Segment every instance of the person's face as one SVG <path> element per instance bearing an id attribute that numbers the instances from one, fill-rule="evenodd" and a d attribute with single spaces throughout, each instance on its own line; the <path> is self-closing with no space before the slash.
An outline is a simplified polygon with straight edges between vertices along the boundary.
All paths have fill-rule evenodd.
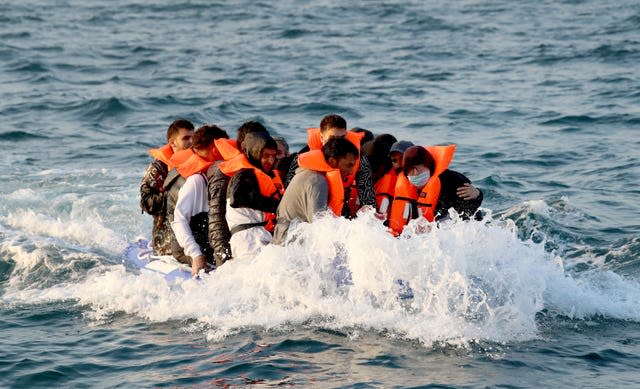
<path id="1" fill-rule="evenodd" d="M 174 138 L 170 140 L 170 144 L 174 152 L 182 151 L 191 147 L 192 145 L 192 139 L 194 134 L 193 130 L 186 129 L 184 128 L 180 128 L 177 134 Z"/>
<path id="2" fill-rule="evenodd" d="M 261 165 L 264 172 L 269 173 L 271 172 L 275 164 L 277 152 L 275 149 L 270 149 L 266 148 L 262 150 L 260 160 Z"/>
<path id="3" fill-rule="evenodd" d="M 279 160 L 289 155 L 284 146 L 280 141 L 278 141 L 276 142 L 277 146 L 277 149 L 276 160 Z"/>
<path id="4" fill-rule="evenodd" d="M 330 158 L 327 162 L 332 168 L 336 168 L 340 170 L 341 176 L 344 182 L 348 177 L 354 173 L 356 163 L 357 159 L 353 154 L 349 154 L 346 156 L 338 159 Z"/>
<path id="5" fill-rule="evenodd" d="M 332 127 L 323 132 L 321 130 L 320 135 L 321 141 L 323 145 L 331 138 L 342 138 L 346 137 L 347 132 L 346 128 L 338 128 Z"/>
<path id="6" fill-rule="evenodd" d="M 390 154 L 390 158 L 392 163 L 392 168 L 397 172 L 401 171 L 403 167 L 403 154 L 395 151 Z"/>

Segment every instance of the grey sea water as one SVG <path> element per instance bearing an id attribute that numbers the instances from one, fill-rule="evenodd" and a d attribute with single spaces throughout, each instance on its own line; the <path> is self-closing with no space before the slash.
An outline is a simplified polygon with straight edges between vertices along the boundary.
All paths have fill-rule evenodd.
<path id="1" fill-rule="evenodd" d="M 333 1 L 301 2 L 119 1 L 25 1 L 0 2 L 0 387 L 209 387 L 278 386 L 366 388 L 375 387 L 635 387 L 640 385 L 640 202 L 640 4 L 636 1 Z M 173 286 L 139 274 L 123 264 L 122 250 L 138 236 L 150 236 L 151 218 L 139 212 L 138 184 L 149 159 L 146 149 L 162 145 L 167 125 L 176 118 L 221 125 L 233 136 L 243 120 L 258 119 L 297 149 L 305 143 L 305 128 L 315 126 L 326 113 L 341 113 L 350 124 L 423 144 L 457 143 L 453 168 L 466 174 L 485 194 L 486 223 L 459 223 L 422 237 L 393 240 L 367 219 L 354 222 L 324 221 L 301 232 L 306 243 L 285 250 L 274 248 L 252 262 L 235 264 L 202 282 Z M 337 290 L 324 263 L 334 258 L 333 245 L 354 273 L 354 286 Z M 408 305 L 387 296 L 395 276 L 410 279 L 417 297 Z"/>

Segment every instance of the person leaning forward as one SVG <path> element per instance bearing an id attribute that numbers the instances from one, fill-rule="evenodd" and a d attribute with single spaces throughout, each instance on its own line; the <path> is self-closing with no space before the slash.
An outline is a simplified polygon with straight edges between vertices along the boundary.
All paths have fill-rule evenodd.
<path id="1" fill-rule="evenodd" d="M 342 209 L 342 215 L 346 217 L 355 217 L 357 211 L 364 206 L 371 206 L 372 208 L 376 206 L 371 170 L 369 162 L 365 156 L 359 156 L 353 173 L 349 177 L 345 177 L 344 185 L 345 191 L 344 201 L 345 205 Z M 308 144 L 297 154 L 299 155 L 309 150 L 320 150 L 327 141 L 332 138 L 345 138 L 355 146 L 359 155 L 361 139 L 365 134 L 352 131 L 347 131 L 347 124 L 345 119 L 338 115 L 333 114 L 324 116 L 320 124 L 320 128 L 312 128 L 307 130 Z M 285 188 L 291 183 L 296 172 L 299 164 L 298 158 L 293 158 L 285 182 Z"/>
<path id="2" fill-rule="evenodd" d="M 190 264 L 192 268 L 192 274 L 197 275 L 200 270 L 205 268 L 207 262 L 212 263 L 213 255 L 208 239 L 208 203 L 207 182 L 212 172 L 211 168 L 214 162 L 222 158 L 215 146 L 215 139 L 228 137 L 225 131 L 214 125 L 208 125 L 198 128 L 194 134 L 192 150 L 192 156 L 175 168 L 185 180 L 182 186 L 179 190 L 171 224 L 176 239 L 172 243 L 172 254 L 178 261 Z"/>
<path id="3" fill-rule="evenodd" d="M 320 150 L 312 150 L 298 155 L 299 168 L 286 190 L 277 210 L 277 220 L 272 243 L 277 244 L 285 243 L 290 224 L 295 221 L 312 222 L 316 213 L 330 209 L 334 215 L 340 216 L 345 205 L 344 196 L 344 181 L 354 173 L 359 155 L 358 148 L 345 138 L 331 138 L 326 141 Z"/>
<path id="4" fill-rule="evenodd" d="M 227 192 L 230 179 L 232 175 L 228 175 L 221 171 L 218 163 L 215 167 L 211 177 L 208 182 L 209 204 L 209 241 L 213 250 L 214 259 L 216 266 L 220 266 L 232 258 L 231 245 L 230 247 L 231 232 L 226 217 L 226 206 Z M 225 161 L 231 160 L 233 158 L 242 153 L 242 147 L 245 137 L 251 133 L 268 133 L 268 130 L 260 123 L 256 121 L 247 121 L 240 126 L 237 130 L 237 136 L 235 141 L 218 141 L 218 147 Z"/>

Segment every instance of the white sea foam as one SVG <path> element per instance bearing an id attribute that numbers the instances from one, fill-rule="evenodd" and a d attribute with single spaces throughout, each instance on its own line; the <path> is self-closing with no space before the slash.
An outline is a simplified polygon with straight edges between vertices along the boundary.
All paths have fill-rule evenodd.
<path id="1" fill-rule="evenodd" d="M 10 227 L 23 230 L 27 235 L 34 234 L 63 239 L 87 246 L 103 248 L 107 250 L 121 250 L 125 247 L 127 243 L 123 236 L 106 227 L 102 224 L 99 215 L 72 211 L 70 215 L 66 218 L 59 217 L 55 218 L 38 213 L 30 209 L 19 209 L 0 219 L 4 223 Z"/>
<path id="2" fill-rule="evenodd" d="M 285 247 L 268 245 L 254 260 L 233 261 L 199 280 L 167 282 L 158 275 L 133 273 L 122 266 L 111 266 L 93 270 L 83 282 L 65 284 L 42 290 L 7 288 L 3 300 L 29 302 L 76 298 L 80 304 L 89 306 L 97 319 L 116 311 L 122 311 L 156 321 L 195 319 L 207 325 L 209 340 L 220 339 L 246 326 L 258 326 L 268 329 L 278 329 L 298 325 L 307 325 L 354 331 L 374 330 L 398 337 L 417 340 L 428 346 L 434 342 L 465 343 L 478 339 L 501 342 L 532 339 L 537 336 L 536 313 L 545 309 L 558 314 L 581 318 L 597 315 L 640 321 L 640 311 L 635 303 L 640 297 L 640 284 L 607 271 L 593 272 L 573 278 L 565 274 L 560 259 L 545 251 L 542 245 L 518 240 L 515 224 L 510 221 L 444 223 L 437 229 L 423 221 L 413 222 L 414 230 L 432 230 L 421 234 L 411 230 L 399 238 L 392 238 L 374 217 L 366 214 L 353 221 L 324 217 L 311 224 L 301 224 L 293 229 L 297 238 Z M 398 299 L 404 291 L 398 280 L 410 287 L 414 297 L 410 299 Z M 66 234 L 82 240 L 91 239 L 68 230 Z"/>

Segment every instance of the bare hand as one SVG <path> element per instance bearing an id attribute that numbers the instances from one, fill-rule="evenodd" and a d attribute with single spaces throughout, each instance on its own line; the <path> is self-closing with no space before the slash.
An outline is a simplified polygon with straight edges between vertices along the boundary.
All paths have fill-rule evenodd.
<path id="1" fill-rule="evenodd" d="M 192 276 L 194 277 L 198 276 L 199 271 L 206 268 L 206 259 L 204 255 L 199 255 L 192 260 L 192 267 L 191 265 L 192 271 Z"/>
<path id="2" fill-rule="evenodd" d="M 458 188 L 457 189 L 457 193 L 458 197 L 462 198 L 462 199 L 467 201 L 477 199 L 480 195 L 480 190 L 476 188 L 476 187 L 469 183 L 465 183 L 464 185 Z"/>

